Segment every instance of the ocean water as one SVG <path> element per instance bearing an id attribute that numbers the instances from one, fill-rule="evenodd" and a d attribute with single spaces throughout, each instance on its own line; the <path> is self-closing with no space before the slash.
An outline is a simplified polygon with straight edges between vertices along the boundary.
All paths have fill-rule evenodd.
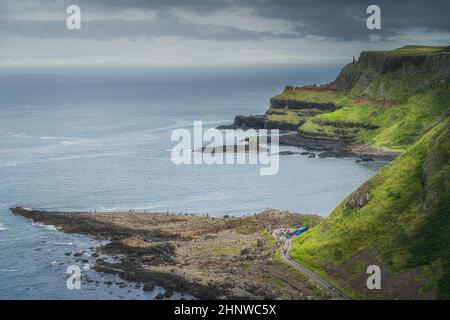
<path id="1" fill-rule="evenodd" d="M 96 210 L 107 211 L 135 209 L 218 215 L 241 215 L 271 208 L 326 215 L 352 191 L 376 172 L 384 163 L 356 163 L 354 159 L 312 159 L 301 155 L 281 156 L 278 175 L 261 176 L 256 165 L 174 165 L 170 159 L 170 149 L 177 143 L 170 140 L 172 130 L 179 128 L 192 128 L 193 122 L 201 120 L 206 128 L 232 122 L 236 114 L 261 114 L 267 109 L 270 97 L 281 91 L 285 84 L 323 83 L 333 80 L 340 67 L 284 66 L 236 69 L 141 70 L 131 71 L 110 70 L 82 71 L 0 71 L 0 299 L 117 299 L 121 298 L 152 299 L 162 288 L 146 294 L 132 283 L 125 289 L 119 287 L 122 281 L 113 277 L 96 273 L 87 269 L 90 262 L 82 263 L 65 252 L 85 251 L 84 260 L 92 260 L 88 254 L 99 242 L 89 237 L 62 233 L 54 229 L 37 225 L 26 219 L 11 214 L 8 208 L 19 205 L 23 207 L 69 210 Z M 83 280 L 81 290 L 68 290 L 65 283 L 67 267 L 73 264 L 81 265 Z M 280 150 L 297 150 L 283 146 Z M 112 285 L 104 284 L 111 279 Z"/>

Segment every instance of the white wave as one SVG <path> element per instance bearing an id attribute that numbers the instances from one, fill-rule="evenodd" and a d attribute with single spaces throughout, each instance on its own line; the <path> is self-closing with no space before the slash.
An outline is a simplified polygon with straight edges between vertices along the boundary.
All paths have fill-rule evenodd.
<path id="1" fill-rule="evenodd" d="M 1 224 L 0 222 L 0 231 L 2 231 L 7 230 L 7 229 L 2 222 Z"/>
<path id="2" fill-rule="evenodd" d="M 44 140 L 79 140 L 79 138 L 75 137 L 59 136 L 42 136 L 41 139 Z"/>
<path id="3" fill-rule="evenodd" d="M 74 243 L 72 242 L 55 242 L 52 244 L 57 245 L 64 245 L 62 246 L 66 245 L 70 246 L 74 246 Z"/>
<path id="4" fill-rule="evenodd" d="M 111 208 L 103 207 L 105 206 L 101 206 L 96 209 L 96 210 L 100 212 L 115 212 L 119 211 L 119 209 L 115 207 Z"/>
<path id="5" fill-rule="evenodd" d="M 10 135 L 16 138 L 32 138 L 34 137 L 26 134 L 17 133 L 14 133 Z"/>
<path id="6" fill-rule="evenodd" d="M 19 270 L 13 269 L 0 269 L 0 272 L 16 272 Z"/>
<path id="7" fill-rule="evenodd" d="M 19 238 L 14 238 L 4 239 L 0 239 L 0 242 L 4 242 L 17 241 L 21 240 L 30 239 L 30 238 L 21 237 Z"/>
<path id="8" fill-rule="evenodd" d="M 39 222 L 35 223 L 37 222 L 32 222 L 32 224 L 33 226 L 42 227 L 52 231 L 58 231 L 58 230 L 55 226 L 51 225 L 46 225 Z"/>
<path id="9" fill-rule="evenodd" d="M 8 162 L 10 163 L 0 164 L 0 168 L 4 168 L 13 167 L 17 166 L 19 164 L 16 162 Z"/>
<path id="10" fill-rule="evenodd" d="M 61 142 L 63 143 L 61 144 L 66 145 L 80 145 L 82 142 L 78 140 L 65 140 Z"/>
<path id="11" fill-rule="evenodd" d="M 173 124 L 161 127 L 151 128 L 143 130 L 131 132 L 129 134 L 141 135 L 143 134 L 155 132 L 160 131 L 165 131 L 169 129 L 176 129 L 180 128 L 191 127 L 193 126 L 193 122 L 182 120 L 178 120 Z M 221 121 L 217 121 L 217 122 L 218 123 L 222 123 Z M 216 121 L 210 121 L 212 122 L 216 122 Z M 204 122 L 204 124 L 206 123 L 208 122 Z"/>

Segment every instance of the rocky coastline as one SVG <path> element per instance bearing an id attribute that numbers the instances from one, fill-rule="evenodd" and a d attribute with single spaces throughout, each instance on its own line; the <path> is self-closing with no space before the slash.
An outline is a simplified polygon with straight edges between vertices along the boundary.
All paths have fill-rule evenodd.
<path id="1" fill-rule="evenodd" d="M 407 132 L 407 123 L 396 129 L 399 120 L 396 116 L 397 112 L 409 112 L 408 108 L 414 109 L 414 104 L 409 105 L 408 99 L 419 92 L 444 85 L 448 81 L 450 74 L 449 64 L 450 60 L 449 47 L 406 46 L 390 51 L 372 51 L 362 52 L 360 56 L 344 67 L 333 82 L 321 85 L 286 86 L 283 92 L 271 98 L 269 107 L 265 113 L 260 115 L 237 115 L 232 124 L 219 126 L 218 129 L 279 129 L 284 133 L 280 137 L 280 144 L 299 147 L 312 151 L 319 152 L 319 157 L 357 157 L 361 159 L 392 160 L 408 149 L 414 139 L 404 136 L 408 135 L 416 137 L 423 133 L 420 128 L 424 127 L 426 123 L 417 125 L 414 133 Z M 399 131 L 391 135 L 390 130 Z M 411 82 L 404 79 L 418 79 Z M 386 146 L 386 148 L 378 148 L 374 146 Z M 377 135 L 380 140 L 376 140 Z"/>
<path id="2" fill-rule="evenodd" d="M 130 212 L 64 212 L 32 210 L 17 207 L 10 210 L 14 213 L 46 225 L 51 225 L 63 232 L 89 235 L 101 240 L 107 240 L 107 243 L 95 249 L 92 255 L 95 259 L 94 270 L 103 273 L 117 275 L 123 279 L 143 285 L 143 290 L 150 291 L 156 286 L 164 287 L 166 292 L 155 297 L 158 299 L 169 298 L 174 291 L 187 293 L 198 299 L 330 299 L 337 298 L 332 291 L 328 292 L 280 260 L 277 254 L 278 244 L 269 233 L 274 228 L 296 226 L 303 224 L 312 226 L 317 224 L 323 219 L 314 215 L 304 215 L 272 210 L 242 217 L 215 217 L 168 213 Z M 113 257 L 113 262 L 102 259 L 103 254 Z"/>
<path id="3" fill-rule="evenodd" d="M 309 134 L 298 131 L 298 126 L 293 124 L 278 122 L 268 121 L 266 115 L 237 115 L 232 125 L 221 125 L 216 128 L 222 130 L 230 129 L 234 130 L 241 129 L 245 130 L 250 129 L 280 129 L 279 145 L 298 147 L 317 154 L 319 158 L 338 157 L 354 157 L 358 158 L 362 161 L 372 160 L 387 161 L 392 161 L 402 153 L 393 151 L 375 148 L 365 144 L 356 144 L 353 140 L 344 138 L 334 139 L 328 137 L 324 135 L 316 134 Z"/>

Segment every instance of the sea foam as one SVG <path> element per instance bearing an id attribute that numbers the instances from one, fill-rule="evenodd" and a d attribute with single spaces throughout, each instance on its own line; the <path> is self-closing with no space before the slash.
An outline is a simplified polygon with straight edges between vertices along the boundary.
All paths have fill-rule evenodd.
<path id="1" fill-rule="evenodd" d="M 46 229 L 54 231 L 58 231 L 58 230 L 55 226 L 51 225 L 46 225 L 39 222 L 33 222 L 32 225 L 34 226 L 46 228 Z"/>

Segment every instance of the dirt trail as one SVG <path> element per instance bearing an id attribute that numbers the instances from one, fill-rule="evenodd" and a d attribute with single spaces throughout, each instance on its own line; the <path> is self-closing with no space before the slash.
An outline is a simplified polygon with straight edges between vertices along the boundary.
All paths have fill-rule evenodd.
<path id="1" fill-rule="evenodd" d="M 284 238 L 284 246 L 283 244 L 284 253 L 280 251 L 280 256 L 283 261 L 289 264 L 299 271 L 304 274 L 311 279 L 334 295 L 336 295 L 340 298 L 346 300 L 350 299 L 343 293 L 337 289 L 331 284 L 307 268 L 303 266 L 291 258 L 290 254 L 292 247 L 293 240 L 297 237 L 295 235 L 290 238 Z"/>

